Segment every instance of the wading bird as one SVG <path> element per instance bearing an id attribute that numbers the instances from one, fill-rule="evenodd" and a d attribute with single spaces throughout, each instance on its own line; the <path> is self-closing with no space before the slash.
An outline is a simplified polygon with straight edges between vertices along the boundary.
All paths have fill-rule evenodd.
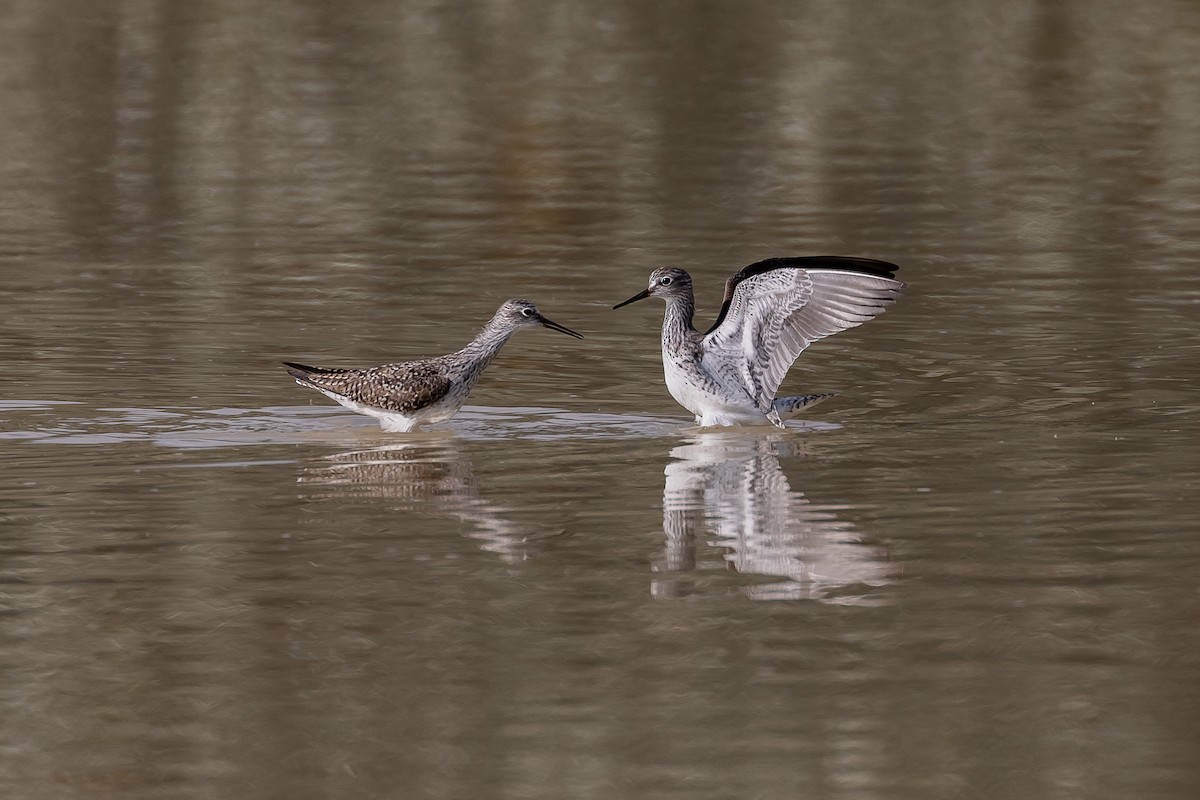
<path id="1" fill-rule="evenodd" d="M 743 268 L 727 280 L 723 305 L 715 324 L 703 335 L 693 327 L 694 299 L 691 275 L 680 268 L 664 267 L 652 271 L 647 289 L 617 305 L 615 309 L 648 297 L 660 297 L 666 301 L 661 341 L 666 385 L 676 401 L 695 415 L 697 423 L 703 427 L 772 424 L 783 428 L 782 419 L 833 395 L 821 394 L 781 397 L 774 396 L 795 359 L 814 341 L 865 323 L 880 314 L 900 296 L 906 284 L 893 278 L 897 265 L 872 259 L 830 256 L 767 259 Z"/>
<path id="2" fill-rule="evenodd" d="M 283 361 L 298 384 L 315 389 L 353 411 L 376 418 L 384 431 L 408 432 L 423 424 L 443 421 L 453 416 L 462 406 L 483 372 L 514 333 L 523 327 L 542 326 L 582 339 L 582 335 L 544 317 L 532 302 L 520 299 L 511 299 L 504 302 L 472 342 L 456 352 L 433 358 L 389 364 L 358 370 L 314 367 Z"/>

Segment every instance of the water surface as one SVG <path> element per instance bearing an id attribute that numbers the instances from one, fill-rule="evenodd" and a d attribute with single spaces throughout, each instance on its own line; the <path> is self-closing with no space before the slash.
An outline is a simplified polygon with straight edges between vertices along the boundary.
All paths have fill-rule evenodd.
<path id="1" fill-rule="evenodd" d="M 785 3 L 564 6 L 393 4 L 259 6 L 215 1 L 186 4 L 15 3 L 0 13 L 10 44 L 0 50 L 0 364 L 0 789 L 9 797 L 932 798 L 1192 798 L 1200 788 L 1194 756 L 1200 693 L 1196 318 L 1200 305 L 1200 13 L 1182 3 L 876 4 Z M 881 319 L 812 347 L 782 390 L 839 392 L 787 430 L 699 431 L 665 393 L 652 303 L 611 311 L 663 263 L 691 269 L 705 328 L 730 271 L 765 256 L 851 253 L 898 262 L 910 293 Z M 292 383 L 279 360 L 357 367 L 457 349 L 508 296 L 528 297 L 586 341 L 530 330 L 511 341 L 458 416 L 421 434 L 396 436 Z"/>

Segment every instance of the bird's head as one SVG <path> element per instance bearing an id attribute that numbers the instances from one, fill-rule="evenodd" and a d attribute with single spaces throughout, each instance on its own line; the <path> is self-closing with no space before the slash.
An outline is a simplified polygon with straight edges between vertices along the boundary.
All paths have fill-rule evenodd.
<path id="1" fill-rule="evenodd" d="M 679 296 L 688 296 L 692 290 L 691 277 L 687 271 L 674 267 L 660 267 L 652 272 L 649 279 L 647 288 L 643 291 L 612 308 L 616 309 L 648 297 L 660 297 L 666 299 Z"/>
<path id="2" fill-rule="evenodd" d="M 544 317 L 532 302 L 522 299 L 509 299 L 503 303 L 496 315 L 501 322 L 514 327 L 540 326 L 555 330 L 582 340 L 582 335 L 570 329 L 556 323 Z"/>

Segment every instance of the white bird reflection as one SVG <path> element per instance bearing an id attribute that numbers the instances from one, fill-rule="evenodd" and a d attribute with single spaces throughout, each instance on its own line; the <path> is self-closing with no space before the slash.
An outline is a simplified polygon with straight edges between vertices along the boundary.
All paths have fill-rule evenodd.
<path id="1" fill-rule="evenodd" d="M 325 463 L 304 467 L 296 481 L 305 487 L 307 496 L 316 499 L 328 498 L 365 497 L 391 501 L 399 511 L 418 511 L 444 513 L 470 525 L 465 534 L 478 541 L 481 549 L 496 554 L 509 564 L 524 561 L 536 556 L 548 539 L 562 532 L 534 529 L 506 518 L 511 509 L 491 502 L 481 496 L 479 486 L 469 461 L 450 438 L 413 441 L 339 453 L 325 458 Z"/>
<path id="2" fill-rule="evenodd" d="M 697 538 L 707 529 L 715 538 L 708 544 L 725 549 L 725 563 L 738 573 L 783 578 L 744 587 L 743 591 L 755 600 L 808 599 L 840 603 L 879 603 L 862 589 L 889 584 L 895 571 L 883 548 L 864 543 L 851 524 L 837 518 L 834 507 L 811 505 L 802 493 L 792 490 L 776 455 L 785 447 L 783 434 L 749 435 L 745 432 L 713 432 L 700 434 L 670 452 L 674 460 L 665 469 L 663 525 L 666 541 L 665 553 L 655 567 L 661 574 L 651 585 L 655 596 L 670 597 L 685 593 L 689 580 L 683 576 L 697 569 Z"/>

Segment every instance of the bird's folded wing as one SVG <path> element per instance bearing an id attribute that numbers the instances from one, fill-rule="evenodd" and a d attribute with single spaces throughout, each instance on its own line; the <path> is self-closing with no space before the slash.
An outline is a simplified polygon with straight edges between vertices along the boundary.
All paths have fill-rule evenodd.
<path id="1" fill-rule="evenodd" d="M 735 374 L 764 414 L 771 411 L 777 389 L 796 358 L 814 341 L 862 324 L 880 314 L 900 296 L 905 284 L 892 278 L 836 269 L 779 268 L 746 277 L 735 285 L 726 311 L 719 325 L 704 337 L 704 364 L 712 373 Z"/>
<path id="2" fill-rule="evenodd" d="M 413 413 L 442 399 L 450 390 L 451 382 L 435 365 L 415 363 L 397 363 L 361 370 L 343 370 L 309 374 L 305 379 L 311 386 L 326 390 L 367 406 L 400 413 Z"/>

